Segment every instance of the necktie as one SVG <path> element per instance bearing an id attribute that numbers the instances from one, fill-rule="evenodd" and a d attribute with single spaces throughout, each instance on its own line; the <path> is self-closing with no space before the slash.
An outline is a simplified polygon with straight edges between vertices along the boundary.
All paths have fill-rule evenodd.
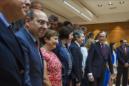
<path id="1" fill-rule="evenodd" d="M 38 49 L 39 49 L 39 44 L 37 40 L 35 43 L 35 44 Z"/>
<path id="2" fill-rule="evenodd" d="M 103 44 L 101 44 L 101 52 L 104 57 L 105 55 L 105 45 Z"/>

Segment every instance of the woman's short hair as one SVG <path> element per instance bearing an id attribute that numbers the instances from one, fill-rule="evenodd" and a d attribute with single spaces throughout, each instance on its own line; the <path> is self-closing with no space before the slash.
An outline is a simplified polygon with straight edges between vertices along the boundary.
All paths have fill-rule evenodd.
<path id="1" fill-rule="evenodd" d="M 40 39 L 43 44 L 45 44 L 45 39 L 49 39 L 48 40 L 52 37 L 54 36 L 58 36 L 59 35 L 57 31 L 53 30 L 51 30 L 49 29 L 41 39 Z"/>
<path id="2" fill-rule="evenodd" d="M 62 39 L 60 40 L 64 39 L 68 39 L 69 38 L 69 34 L 73 32 L 73 28 L 71 27 L 64 26 L 60 28 L 59 33 L 59 39 Z"/>

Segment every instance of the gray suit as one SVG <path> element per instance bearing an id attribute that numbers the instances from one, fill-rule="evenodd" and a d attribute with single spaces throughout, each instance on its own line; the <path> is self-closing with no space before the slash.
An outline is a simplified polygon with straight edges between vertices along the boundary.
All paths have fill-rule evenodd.
<path id="1" fill-rule="evenodd" d="M 16 34 L 16 35 L 19 39 L 21 43 L 23 48 L 24 48 L 24 52 L 26 53 L 26 75 L 25 80 L 26 86 L 43 86 L 43 65 L 42 61 L 43 62 L 41 58 L 41 55 L 38 48 L 37 49 L 35 41 L 30 33 L 24 28 L 20 28 L 20 29 Z"/>

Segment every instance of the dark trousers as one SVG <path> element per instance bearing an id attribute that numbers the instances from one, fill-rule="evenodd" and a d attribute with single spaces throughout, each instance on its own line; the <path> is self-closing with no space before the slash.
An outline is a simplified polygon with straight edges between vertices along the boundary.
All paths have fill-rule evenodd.
<path id="1" fill-rule="evenodd" d="M 116 79 L 116 86 L 120 86 L 121 82 L 120 84 L 121 80 L 122 79 L 122 86 L 127 86 L 128 82 L 128 68 L 122 67 L 118 67 L 117 69 L 118 71 Z M 122 77 L 123 77 L 124 78 L 122 78 Z"/>
<path id="2" fill-rule="evenodd" d="M 71 80 L 71 75 L 67 76 L 63 76 L 63 86 L 70 86 L 71 81 L 72 79 Z"/>
<path id="3" fill-rule="evenodd" d="M 89 86 L 87 74 L 87 71 L 82 79 L 81 84 L 81 86 Z"/>
<path id="4" fill-rule="evenodd" d="M 89 82 L 89 86 L 103 86 L 103 78 L 102 77 L 100 78 L 95 78 L 95 81 L 93 82 Z"/>
<path id="5" fill-rule="evenodd" d="M 104 76 L 104 72 L 100 75 L 102 76 L 96 77 L 93 78 L 95 79 L 94 82 L 90 82 L 88 79 L 87 74 L 88 74 L 86 70 L 84 77 L 82 81 L 81 86 L 103 86 Z"/>

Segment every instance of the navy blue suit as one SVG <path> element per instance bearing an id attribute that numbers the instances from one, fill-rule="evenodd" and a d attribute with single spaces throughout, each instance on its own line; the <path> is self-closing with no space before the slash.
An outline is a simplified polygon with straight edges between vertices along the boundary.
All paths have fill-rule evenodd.
<path id="1" fill-rule="evenodd" d="M 72 44 L 71 42 L 70 49 L 71 53 L 73 57 L 73 66 L 72 73 L 72 77 L 74 84 L 81 82 L 82 78 L 82 72 L 83 74 L 82 69 L 82 61 L 83 57 L 80 46 L 78 46 L 74 41 Z M 74 85 L 73 84 L 73 86 L 74 86 Z"/>
<path id="2" fill-rule="evenodd" d="M 20 28 L 20 29 L 17 33 L 16 31 L 16 35 L 20 41 L 21 44 L 24 49 L 24 50 L 26 57 L 27 62 L 26 63 L 26 71 L 28 71 L 29 77 L 25 77 L 28 78 L 28 82 L 29 84 L 25 86 L 32 86 L 30 85 L 35 86 L 43 86 L 43 63 L 42 59 L 43 60 L 38 48 L 37 47 L 36 43 L 35 42 L 37 41 L 33 40 L 33 38 L 29 32 L 26 32 L 28 31 L 24 28 Z"/>
<path id="3" fill-rule="evenodd" d="M 122 78 L 122 86 L 127 86 L 128 78 L 128 67 L 124 67 L 125 63 L 128 63 L 129 65 L 129 47 L 126 47 L 127 51 L 126 49 L 127 52 L 125 54 L 123 47 L 124 46 L 121 46 L 116 49 L 118 61 L 118 65 L 117 72 L 118 70 L 116 81 L 116 86 L 120 86 L 120 82 L 121 78 Z M 124 77 L 123 79 L 122 76 Z"/>
<path id="4" fill-rule="evenodd" d="M 22 86 L 22 79 L 24 72 L 25 67 L 24 64 L 24 54 L 20 45 L 18 41 L 15 36 L 11 30 L 11 28 L 9 28 L 9 23 L 8 25 L 5 18 L 4 20 L 4 16 L 3 18 L 0 12 L 0 86 Z"/>
<path id="5" fill-rule="evenodd" d="M 111 74 L 112 72 L 113 74 L 113 67 L 111 59 L 111 50 L 109 46 L 108 45 L 104 45 L 104 50 L 101 50 L 101 46 L 99 42 L 92 44 L 88 52 L 87 64 L 87 68 L 86 69 L 88 70 L 85 70 L 89 72 L 88 73 L 92 73 L 95 79 L 94 85 L 92 86 L 102 86 L 104 75 L 106 68 L 109 66 Z M 102 51 L 105 51 L 103 55 Z M 85 77 L 87 77 L 87 73 L 86 75 Z M 108 66 L 107 65 L 108 63 Z"/>

